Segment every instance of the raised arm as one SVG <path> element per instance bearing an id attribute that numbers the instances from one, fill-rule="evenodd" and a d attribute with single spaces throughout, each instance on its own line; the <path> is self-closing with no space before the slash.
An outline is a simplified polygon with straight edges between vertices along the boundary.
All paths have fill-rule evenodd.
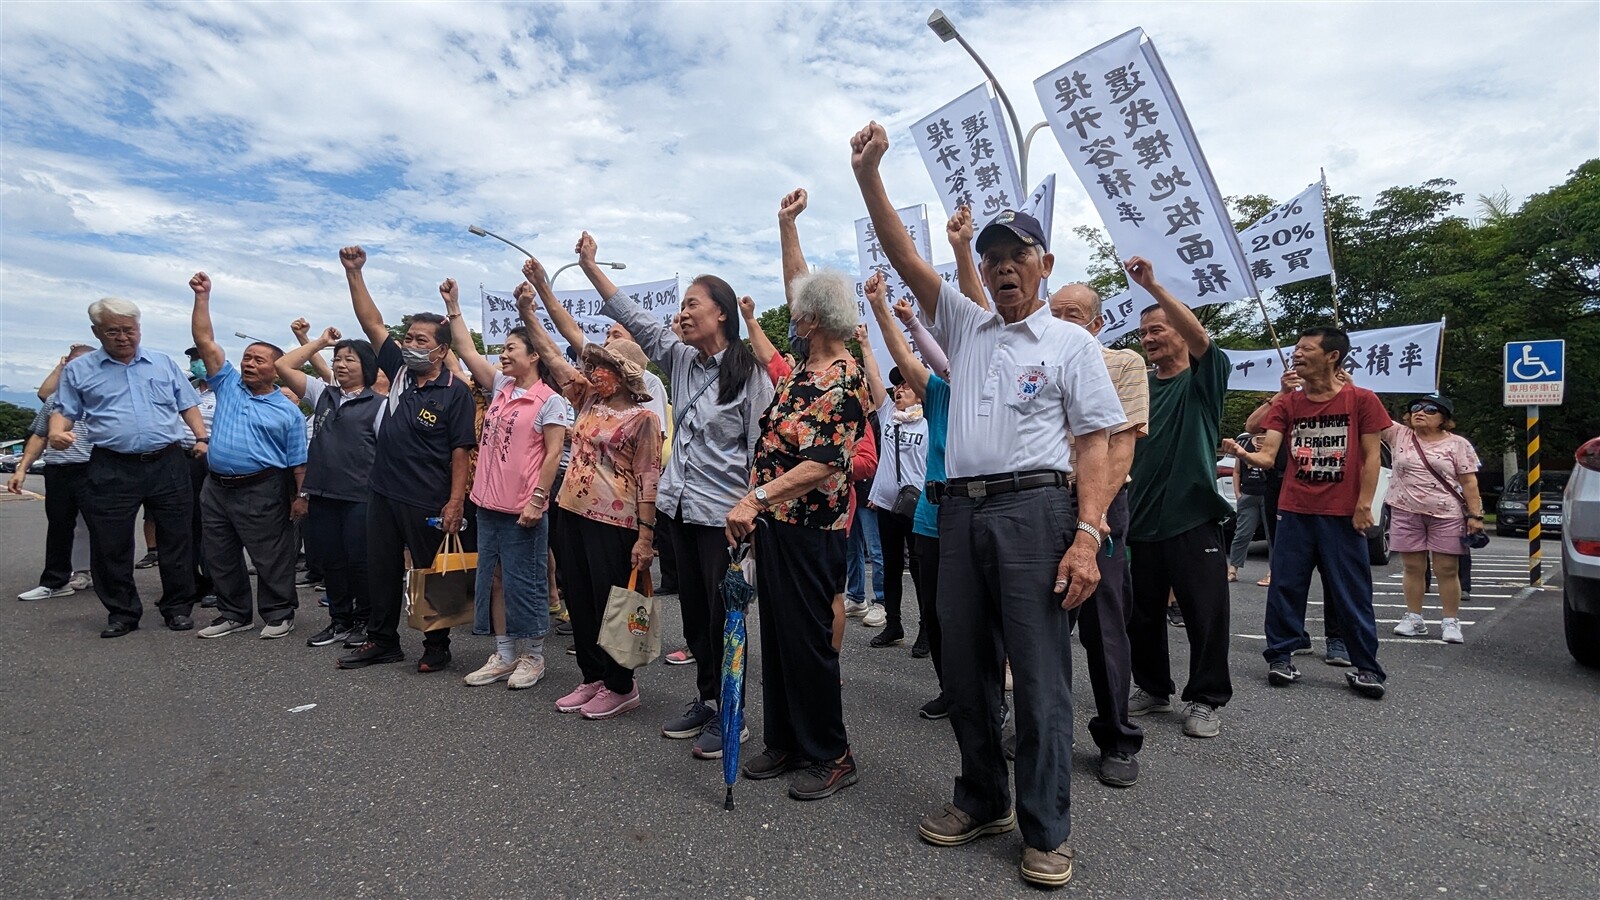
<path id="1" fill-rule="evenodd" d="M 337 343 L 342 337 L 341 333 L 333 327 L 328 327 L 318 338 L 304 342 L 298 347 L 287 352 L 275 361 L 275 369 L 283 385 L 300 397 L 305 397 L 307 393 L 307 379 L 302 367 L 310 360 L 319 359 L 321 352 Z M 334 380 L 330 369 L 328 377 L 322 379 L 325 383 L 333 384 Z"/>
<path id="2" fill-rule="evenodd" d="M 209 304 L 212 282 L 205 272 L 198 272 L 188 282 L 194 294 L 191 327 L 196 349 L 205 365 L 208 376 L 215 376 L 225 363 L 225 355 L 220 345 L 216 342 Z"/>
<path id="3" fill-rule="evenodd" d="M 579 266 L 604 301 L 618 292 L 617 287 L 606 274 L 604 269 L 596 263 L 597 241 L 585 230 L 581 235 L 575 249 L 579 259 Z"/>
<path id="4" fill-rule="evenodd" d="M 1211 350 L 1212 344 L 1210 336 L 1191 308 L 1175 298 L 1156 278 L 1153 265 L 1142 257 L 1134 256 L 1125 262 L 1124 267 L 1131 281 L 1141 287 L 1155 299 L 1167 316 L 1167 320 L 1187 344 L 1193 357 L 1199 359 Z"/>
<path id="5" fill-rule="evenodd" d="M 474 383 L 481 391 L 491 391 L 494 386 L 496 370 L 478 350 L 460 309 L 459 300 L 459 287 L 454 279 L 447 278 L 438 287 L 444 302 L 452 336 L 452 350 L 466 367 Z"/>
<path id="6" fill-rule="evenodd" d="M 760 326 L 755 313 L 755 303 L 750 296 L 743 296 L 738 299 L 740 310 L 750 337 L 751 350 L 764 370 L 777 354 L 777 349 Z"/>
<path id="7" fill-rule="evenodd" d="M 947 356 L 935 338 L 928 331 L 909 302 L 901 300 L 896 302 L 893 311 L 895 315 L 909 330 L 911 339 L 927 367 L 934 373 L 948 379 L 950 367 Z M 892 353 L 893 344 L 889 344 Z"/>
<path id="8" fill-rule="evenodd" d="M 937 302 L 942 281 L 929 263 L 917 254 L 913 240 L 906 232 L 882 182 L 879 165 L 890 144 L 884 127 L 872 121 L 851 139 L 851 162 L 879 243 L 896 271 L 911 290 L 930 321 L 935 320 Z"/>
<path id="9" fill-rule="evenodd" d="M 389 331 L 365 284 L 362 269 L 367 259 L 365 251 L 359 246 L 351 246 L 340 249 L 340 260 L 345 271 L 355 316 L 375 351 L 381 348 L 385 340 L 389 338 Z"/>
<path id="10" fill-rule="evenodd" d="M 868 331 L 865 325 L 857 324 L 853 335 L 861 350 L 863 372 L 868 391 L 869 398 L 875 409 L 880 408 L 887 402 L 887 390 L 881 369 L 868 339 Z"/>
<path id="11" fill-rule="evenodd" d="M 796 279 L 807 274 L 809 270 L 801 248 L 797 226 L 797 218 L 807 208 L 809 194 L 802 188 L 798 188 L 781 199 L 778 216 L 783 278 L 786 303 L 792 301 L 791 286 Z"/>
<path id="12" fill-rule="evenodd" d="M 62 371 L 71 358 L 71 350 L 68 356 L 63 356 L 37 389 L 37 397 L 41 402 L 46 400 L 57 391 L 60 381 Z M 82 345 L 74 344 L 71 349 L 75 350 Z"/>
<path id="13" fill-rule="evenodd" d="M 587 342 L 586 337 L 576 321 L 555 296 L 544 267 L 536 258 L 529 257 L 522 266 L 522 272 L 527 282 L 533 286 L 544 306 L 546 312 L 555 328 L 575 351 L 580 353 Z M 608 298 L 610 294 L 602 294 L 602 301 Z M 538 327 L 536 323 L 529 323 L 529 328 Z"/>
<path id="14" fill-rule="evenodd" d="M 571 363 L 538 321 L 535 312 L 536 308 L 535 289 L 527 282 L 523 282 L 514 290 L 514 298 L 518 306 L 519 314 L 528 326 L 529 339 L 534 351 L 549 369 L 566 397 L 576 405 L 590 387 L 589 383 L 579 370 Z"/>
<path id="15" fill-rule="evenodd" d="M 887 304 L 887 292 L 882 273 L 875 272 L 867 281 L 865 289 L 870 308 L 877 322 L 892 360 L 920 400 L 925 396 L 929 374 L 928 368 L 914 356 L 900 328 L 896 327 Z M 896 306 L 903 305 L 910 314 L 909 304 L 902 301 Z"/>
<path id="16" fill-rule="evenodd" d="M 970 207 L 962 205 L 947 223 L 947 237 L 953 247 L 956 266 L 958 290 L 983 309 L 990 309 L 987 297 L 977 270 L 972 250 L 974 228 Z"/>
<path id="17" fill-rule="evenodd" d="M 326 361 L 321 357 L 320 352 L 313 352 L 307 361 L 311 365 L 315 375 L 326 383 L 334 383 L 334 377 L 331 369 Z M 308 338 L 310 327 L 309 322 L 302 316 L 291 323 L 290 328 L 300 346 L 304 346 L 311 342 Z M 304 396 L 304 390 L 294 389 L 298 395 Z"/>

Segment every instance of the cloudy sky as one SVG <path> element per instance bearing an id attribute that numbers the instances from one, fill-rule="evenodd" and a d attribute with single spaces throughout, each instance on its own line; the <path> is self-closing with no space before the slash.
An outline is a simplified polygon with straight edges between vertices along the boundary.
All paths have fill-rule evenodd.
<path id="1" fill-rule="evenodd" d="M 884 172 L 896 204 L 939 203 L 906 130 L 913 122 L 982 81 L 958 45 L 941 43 L 924 25 L 933 3 L 500 4 L 476 3 L 12 3 L 0 8 L 0 386 L 29 390 L 71 341 L 88 339 L 85 305 L 106 294 L 143 305 L 147 345 L 172 352 L 187 347 L 188 276 L 201 267 L 213 275 L 219 334 L 247 333 L 286 342 L 293 317 L 355 329 L 335 251 L 348 242 L 367 246 L 369 283 L 388 316 L 439 307 L 438 279 L 509 288 L 520 278 L 516 253 L 465 231 L 473 222 L 512 238 L 555 267 L 570 260 L 577 233 L 586 227 L 638 282 L 714 271 L 767 307 L 779 299 L 775 209 L 785 191 L 805 185 L 813 198 L 801 228 L 812 261 L 854 269 L 853 220 L 864 213 L 848 165 L 848 137 L 870 118 L 887 124 L 893 144 Z M 1326 167 L 1334 190 L 1363 196 L 1433 177 L 1453 177 L 1468 197 L 1505 190 L 1518 200 L 1558 183 L 1579 163 L 1600 153 L 1600 24 L 1595 3 L 944 3 L 944 9 L 991 65 L 1028 125 L 1042 118 L 1031 81 L 1103 40 L 1142 25 L 1160 49 L 1224 194 L 1293 195 Z M 1087 253 L 1068 239 L 1070 226 L 1098 221 L 1048 132 L 1041 132 L 1030 161 L 1030 179 L 1061 172 L 1056 211 L 1058 274 L 1081 274 Z M 574 270 L 557 287 L 586 287 Z"/>

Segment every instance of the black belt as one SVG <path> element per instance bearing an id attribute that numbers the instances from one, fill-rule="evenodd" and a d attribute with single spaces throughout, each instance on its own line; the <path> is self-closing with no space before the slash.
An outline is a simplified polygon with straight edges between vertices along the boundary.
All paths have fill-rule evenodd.
<path id="1" fill-rule="evenodd" d="M 125 453 L 114 451 L 104 447 L 95 447 L 92 453 L 99 453 L 104 454 L 112 458 L 125 461 L 146 463 L 158 460 L 170 453 L 181 449 L 181 445 L 175 443 L 156 450 L 143 453 Z"/>
<path id="2" fill-rule="evenodd" d="M 236 476 L 223 475 L 213 472 L 208 476 L 222 486 L 230 488 L 240 488 L 250 486 L 265 481 L 271 477 L 285 473 L 285 469 L 269 468 L 251 474 Z"/>
<path id="3" fill-rule="evenodd" d="M 946 497 L 961 497 L 979 499 L 993 495 L 1047 487 L 1070 486 L 1074 483 L 1071 475 L 1054 470 L 1036 470 L 1006 474 L 952 479 L 945 483 L 933 482 L 928 485 L 932 503 L 939 503 Z"/>

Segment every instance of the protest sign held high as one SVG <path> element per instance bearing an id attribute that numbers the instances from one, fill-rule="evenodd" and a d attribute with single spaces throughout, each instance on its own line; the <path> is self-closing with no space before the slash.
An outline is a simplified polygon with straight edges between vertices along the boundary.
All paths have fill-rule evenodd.
<path id="1" fill-rule="evenodd" d="M 1317 181 L 1292 199 L 1278 206 L 1238 235 L 1256 285 L 1261 291 L 1331 274 L 1333 270 L 1328 240 L 1324 227 L 1323 184 Z"/>
<path id="2" fill-rule="evenodd" d="M 1058 143 L 1096 206 L 1121 259 L 1142 256 L 1154 263 L 1171 293 L 1192 308 L 1256 296 L 1238 237 L 1180 102 L 1153 47 L 1136 28 L 1093 49 L 1038 79 L 1034 85 Z"/>
<path id="3" fill-rule="evenodd" d="M 856 220 L 860 277 L 855 286 L 859 322 L 867 326 L 870 342 L 883 368 L 886 378 L 889 358 L 886 345 L 865 299 L 864 282 L 875 272 L 883 273 L 889 306 L 902 299 L 915 303 L 915 297 L 888 261 L 869 216 Z M 926 204 L 917 205 L 896 210 L 919 255 L 931 263 L 932 253 Z"/>
<path id="4" fill-rule="evenodd" d="M 1022 202 L 1016 163 L 1005 118 L 986 84 L 981 84 L 911 127 L 911 131 L 948 216 L 961 206 L 970 207 L 975 221 L 984 221 L 1007 209 L 1017 209 Z"/>
<path id="5" fill-rule="evenodd" d="M 482 311 L 482 337 L 486 348 L 504 344 L 504 336 L 513 328 L 521 324 L 512 290 L 481 289 Z M 604 300 L 592 289 L 555 291 L 557 298 L 578 324 L 587 340 L 604 343 L 607 330 L 614 321 L 598 313 Z M 664 325 L 669 325 L 673 316 L 681 308 L 678 281 L 675 277 L 666 280 L 619 286 L 620 291 L 656 315 Z M 537 312 L 538 319 L 558 346 L 566 347 L 566 341 L 557 331 L 541 304 Z"/>
<path id="6" fill-rule="evenodd" d="M 1443 322 L 1349 332 L 1351 350 L 1343 365 L 1358 386 L 1379 393 L 1426 394 L 1436 391 Z M 1283 370 L 1278 351 L 1274 349 L 1259 350 L 1225 350 L 1231 365 L 1228 387 L 1232 390 L 1278 391 Z"/>

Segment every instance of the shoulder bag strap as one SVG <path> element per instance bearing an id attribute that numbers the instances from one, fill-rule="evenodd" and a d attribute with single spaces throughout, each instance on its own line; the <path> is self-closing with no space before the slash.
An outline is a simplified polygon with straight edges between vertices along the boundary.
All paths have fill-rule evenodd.
<path id="1" fill-rule="evenodd" d="M 675 409 L 674 424 L 674 434 L 681 426 L 683 421 L 696 402 L 712 383 L 717 382 L 720 378 L 721 369 L 719 364 L 718 371 L 710 376 L 691 397 L 687 403 Z"/>
<path id="2" fill-rule="evenodd" d="M 1468 511 L 1465 499 L 1460 492 L 1449 484 L 1431 464 L 1426 456 L 1420 441 L 1415 432 L 1408 427 L 1407 430 L 1414 447 L 1425 467 L 1437 482 L 1456 498 L 1462 509 L 1463 515 L 1467 515 Z"/>

